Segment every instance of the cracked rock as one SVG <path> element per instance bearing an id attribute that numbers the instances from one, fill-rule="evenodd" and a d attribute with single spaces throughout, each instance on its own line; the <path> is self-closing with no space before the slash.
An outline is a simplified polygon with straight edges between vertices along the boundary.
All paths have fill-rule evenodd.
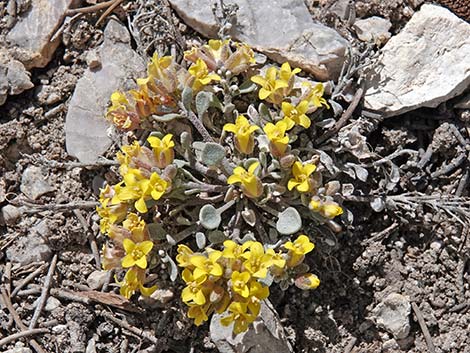
<path id="1" fill-rule="evenodd" d="M 357 20 L 354 24 L 354 28 L 358 37 L 361 41 L 368 42 L 373 42 L 381 45 L 385 43 L 390 39 L 391 35 L 389 31 L 392 25 L 391 21 L 377 16 L 372 16 L 372 17 L 364 19 Z"/>
<path id="2" fill-rule="evenodd" d="M 47 193 L 54 191 L 54 189 L 46 180 L 46 176 L 42 174 L 42 171 L 40 167 L 33 166 L 29 166 L 23 173 L 21 181 L 20 189 L 25 195 L 34 200 Z"/>
<path id="3" fill-rule="evenodd" d="M 381 57 L 366 73 L 366 92 L 364 98 L 364 106 L 368 110 L 382 113 L 386 117 L 394 116 L 423 107 L 436 107 L 440 104 L 464 92 L 470 84 L 470 24 L 461 19 L 445 8 L 436 5 L 424 4 L 419 12 L 415 13 L 400 33 L 392 37 L 383 48 Z"/>
<path id="4" fill-rule="evenodd" d="M 10 31 L 6 37 L 11 47 L 15 52 L 14 56 L 24 64 L 27 69 L 38 67 L 44 67 L 48 64 L 60 42 L 60 36 L 51 41 L 52 37 L 63 21 L 65 13 L 74 2 L 74 0 L 37 0 L 32 2 L 29 11 L 25 12 L 23 16 L 19 18 L 15 25 Z"/>
<path id="5" fill-rule="evenodd" d="M 410 326 L 409 317 L 411 310 L 411 304 L 407 298 L 397 293 L 391 293 L 380 303 L 375 308 L 372 314 L 373 318 L 377 325 L 393 335 L 395 339 L 403 339 L 407 337 L 410 331 Z"/>
<path id="6" fill-rule="evenodd" d="M 235 23 L 230 30 L 230 34 L 234 40 L 244 42 L 267 55 L 272 59 L 280 63 L 287 61 L 291 64 L 315 75 L 318 80 L 336 79 L 339 74 L 347 52 L 348 42 L 334 30 L 323 25 L 314 22 L 303 0 L 228 0 L 223 3 L 239 5 Z M 205 36 L 216 39 L 218 30 L 218 23 L 212 10 L 214 4 L 219 4 L 218 0 L 201 0 L 196 2 L 189 0 L 170 0 L 171 4 L 186 23 Z"/>
<path id="7" fill-rule="evenodd" d="M 113 19 L 108 22 L 104 32 L 104 41 L 98 51 L 101 62 L 101 68 L 87 69 L 82 78 L 78 80 L 75 90 L 71 99 L 66 119 L 66 149 L 69 154 L 84 163 L 92 163 L 111 146 L 111 140 L 106 133 L 110 125 L 104 117 L 111 94 L 117 89 L 124 90 L 135 88 L 135 78 L 144 75 L 145 66 L 141 57 L 131 49 L 129 31 L 122 25 Z"/>

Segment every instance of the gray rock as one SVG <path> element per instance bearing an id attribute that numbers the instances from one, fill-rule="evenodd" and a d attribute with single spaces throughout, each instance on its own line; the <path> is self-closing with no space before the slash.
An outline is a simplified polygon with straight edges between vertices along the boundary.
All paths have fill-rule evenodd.
<path id="1" fill-rule="evenodd" d="M 87 286 L 94 290 L 100 289 L 104 284 L 106 278 L 108 274 L 108 271 L 103 271 L 95 270 L 88 276 L 87 281 Z"/>
<path id="2" fill-rule="evenodd" d="M 391 35 L 389 31 L 392 25 L 391 21 L 377 16 L 374 16 L 369 18 L 357 20 L 354 24 L 354 29 L 358 37 L 361 41 L 368 42 L 373 42 L 380 45 L 384 44 L 390 39 Z"/>
<path id="3" fill-rule="evenodd" d="M 263 301 L 261 307 L 260 316 L 249 328 L 246 332 L 237 335 L 233 335 L 233 324 L 226 327 L 221 324 L 220 320 L 224 315 L 213 314 L 210 324 L 210 337 L 216 346 L 220 353 L 264 353 L 268 352 L 285 353 L 292 353 L 293 350 L 287 339 L 277 314 L 269 301 Z"/>
<path id="4" fill-rule="evenodd" d="M 45 311 L 49 311 L 49 312 L 53 311 L 61 306 L 61 302 L 57 299 L 53 297 L 48 297 L 45 305 L 44 308 Z M 40 300 L 40 298 L 37 298 L 33 304 L 33 306 L 35 309 Z"/>
<path id="5" fill-rule="evenodd" d="M 91 49 L 93 50 L 89 50 L 86 54 L 86 62 L 89 68 L 93 70 L 99 68 L 101 65 L 101 60 L 97 52 L 98 51 Z"/>
<path id="6" fill-rule="evenodd" d="M 6 205 L 1 209 L 0 218 L 0 224 L 3 223 L 8 225 L 12 225 L 15 224 L 22 214 L 22 212 L 21 208 L 16 207 L 12 205 Z"/>
<path id="7" fill-rule="evenodd" d="M 54 189 L 46 180 L 46 176 L 42 174 L 42 171 L 40 167 L 33 166 L 29 166 L 23 173 L 21 181 L 20 189 L 25 195 L 34 200 L 47 193 L 54 191 Z"/>
<path id="8" fill-rule="evenodd" d="M 35 86 L 33 84 L 30 80 L 30 74 L 21 62 L 11 58 L 7 52 L 2 50 L 0 53 L 0 105 L 4 104 L 8 95 L 16 95 L 21 93 Z"/>
<path id="9" fill-rule="evenodd" d="M 32 350 L 29 348 L 22 346 L 21 346 L 17 344 L 15 347 L 9 350 L 4 351 L 4 353 L 32 353 Z"/>
<path id="10" fill-rule="evenodd" d="M 51 258 L 52 254 L 52 250 L 47 243 L 39 234 L 34 231 L 33 233 L 25 237 L 20 237 L 13 243 L 7 248 L 6 253 L 7 258 L 11 261 L 15 263 L 19 263 L 23 265 L 29 264 L 33 262 L 47 261 Z"/>
<path id="11" fill-rule="evenodd" d="M 106 135 L 110 124 L 104 117 L 111 94 L 118 89 L 125 90 L 135 88 L 134 78 L 144 75 L 145 67 L 143 60 L 130 48 L 130 36 L 126 28 L 115 20 L 110 20 L 104 32 L 104 41 L 99 50 L 99 55 L 101 59 L 101 69 L 93 71 L 87 69 L 82 78 L 78 81 L 68 109 L 65 128 L 66 132 L 66 148 L 68 153 L 85 163 L 95 162 L 101 154 L 105 152 L 111 144 L 111 139 Z"/>
<path id="12" fill-rule="evenodd" d="M 280 63 L 287 60 L 293 65 L 313 74 L 320 80 L 335 78 L 339 75 L 347 50 L 348 42 L 334 30 L 323 25 L 314 22 L 303 0 L 227 0 L 226 4 L 238 4 L 238 9 L 235 23 L 229 32 L 234 40 L 245 42 Z M 212 10 L 215 3 L 219 4 L 218 0 L 202 0 L 198 1 L 184 0 L 170 0 L 171 4 L 186 23 L 205 36 L 215 39 L 219 28 Z"/>
<path id="13" fill-rule="evenodd" d="M 410 326 L 409 317 L 411 310 L 411 304 L 407 298 L 397 293 L 391 293 L 380 303 L 374 309 L 372 315 L 373 319 L 379 327 L 384 329 L 393 335 L 395 339 L 403 339 L 407 337 L 410 331 Z"/>
<path id="14" fill-rule="evenodd" d="M 375 64 L 366 74 L 366 91 L 364 101 L 364 105 L 367 110 L 381 112 L 385 116 L 395 116 L 420 107 L 434 107 L 462 93 L 470 84 L 470 24 L 461 19 L 448 10 L 442 7 L 428 4 L 424 4 L 419 12 L 415 13 L 411 19 L 399 34 L 391 38 L 383 48 L 381 56 Z"/>
<path id="15" fill-rule="evenodd" d="M 7 39 L 11 47 L 15 49 L 15 57 L 23 63 L 27 69 L 46 66 L 50 60 L 60 42 L 59 36 L 51 42 L 51 40 L 55 32 L 61 24 L 65 16 L 65 12 L 75 0 L 37 0 L 32 2 L 29 11 L 25 12 L 24 17 L 21 17 L 7 35 Z"/>

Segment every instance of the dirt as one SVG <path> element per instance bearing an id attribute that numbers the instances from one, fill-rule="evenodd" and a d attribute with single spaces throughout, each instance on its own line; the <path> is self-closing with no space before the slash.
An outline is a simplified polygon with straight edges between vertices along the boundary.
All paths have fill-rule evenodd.
<path id="1" fill-rule="evenodd" d="M 369 173 L 367 182 L 356 180 L 344 173 L 340 177 L 341 184 L 354 184 L 354 194 L 364 198 L 346 198 L 345 205 L 353 217 L 350 223 L 343 219 L 340 232 L 314 227 L 305 231 L 312 236 L 317 248 L 306 261 L 322 279 L 318 290 L 305 292 L 292 288 L 285 292 L 275 287 L 270 298 L 277 310 L 295 352 L 428 352 L 429 344 L 413 310 L 410 316 L 411 330 L 407 338 L 395 341 L 390 334 L 377 327 L 371 312 L 389 293 L 400 293 L 416 304 L 428 330 L 436 352 L 470 352 L 470 306 L 469 217 L 459 214 L 452 218 L 438 198 L 428 202 L 409 201 L 406 194 L 417 190 L 427 195 L 440 194 L 449 195 L 459 191 L 461 197 L 469 197 L 468 184 L 460 182 L 469 169 L 468 159 L 452 170 L 442 174 L 436 173 L 464 153 L 468 158 L 469 122 L 464 112 L 454 109 L 452 100 L 436 109 L 424 109 L 387 120 L 373 119 L 360 127 L 370 149 L 379 159 L 402 149 L 416 151 L 415 155 L 401 154 L 392 161 L 400 172 L 400 180 L 390 181 L 391 165 L 386 163 L 377 166 L 342 153 L 336 157 L 343 162 L 350 161 L 366 166 Z M 97 177 L 107 178 L 108 167 L 72 168 L 48 165 L 47 160 L 62 162 L 72 161 L 65 151 L 64 123 L 68 104 L 76 83 L 86 66 L 86 51 L 99 46 L 106 20 L 97 27 L 98 12 L 81 17 L 64 31 L 62 43 L 47 68 L 33 70 L 32 78 L 35 88 L 8 99 L 0 109 L 0 208 L 11 202 L 18 205 L 26 200 L 20 189 L 22 174 L 29 165 L 42 166 L 54 191 L 30 202 L 44 205 L 97 200 Z M 40 315 L 38 327 L 49 327 L 51 332 L 35 336 L 36 341 L 47 352 L 218 352 L 209 337 L 208 324 L 196 328 L 185 315 L 186 309 L 179 300 L 182 282 L 171 283 L 164 270 L 160 275 L 159 287 L 174 293 L 167 303 L 157 303 L 137 297 L 132 299 L 133 307 L 117 304 L 112 296 L 91 301 L 82 293 L 77 300 L 67 299 L 58 292 L 50 292 L 61 304 Z M 31 235 L 31 229 L 47 219 L 48 229 L 40 234 L 36 232 L 59 258 L 50 288 L 84 293 L 89 290 L 87 279 L 97 269 L 90 245 L 90 234 L 94 234 L 99 250 L 106 240 L 97 231 L 97 218 L 92 206 L 81 210 L 86 221 L 83 225 L 72 210 L 50 210 L 26 213 L 16 222 L 0 225 L 0 275 L 4 286 L 13 289 L 41 263 L 22 265 L 6 259 L 6 249 L 17 247 L 18 239 Z M 381 16 L 391 19 L 393 34 L 400 30 L 422 1 L 363 1 L 355 3 L 356 17 Z M 12 299 L 14 308 L 26 324 L 34 313 L 34 303 L 45 280 L 50 258 L 46 258 L 43 270 Z M 313 16 L 355 40 L 347 23 L 329 10 L 330 1 L 307 1 Z M 156 48 L 175 44 L 172 28 L 156 33 L 147 32 L 134 44 L 141 55 L 149 54 Z M 395 197 L 396 208 L 375 212 L 369 204 L 373 197 L 384 193 L 403 196 L 407 201 Z M 3 304 L 0 311 L 0 338 L 16 331 L 8 311 Z M 158 344 L 105 317 L 110 311 L 117 318 L 156 337 Z M 178 31 L 185 41 L 197 38 L 194 33 L 172 13 Z M 125 23 L 136 8 L 129 5 L 116 13 Z M 103 293 L 118 293 L 112 279 Z M 452 133 L 455 128 L 468 144 L 463 146 Z M 8 23 L 0 21 L 2 35 L 6 32 Z M 5 12 L 6 2 L 0 0 L 0 14 Z M 360 125 L 361 108 L 353 115 Z M 423 156 L 427 149 L 432 152 L 427 160 Z M 156 35 L 159 40 L 152 44 L 151 37 Z M 0 349 L 15 348 L 12 343 Z M 407 203 L 414 203 L 415 207 L 405 207 Z"/>

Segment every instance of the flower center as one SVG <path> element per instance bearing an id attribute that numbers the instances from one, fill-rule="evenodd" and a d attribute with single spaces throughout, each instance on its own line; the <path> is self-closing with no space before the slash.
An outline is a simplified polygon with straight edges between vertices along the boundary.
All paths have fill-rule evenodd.
<path id="1" fill-rule="evenodd" d="M 144 255 L 144 254 L 141 250 L 137 249 L 133 250 L 131 254 L 134 259 L 137 260 L 143 257 Z"/>

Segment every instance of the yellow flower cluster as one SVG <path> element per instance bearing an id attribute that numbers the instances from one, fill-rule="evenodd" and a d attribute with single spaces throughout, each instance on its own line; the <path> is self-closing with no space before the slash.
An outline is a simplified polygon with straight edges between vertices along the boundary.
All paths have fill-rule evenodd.
<path id="1" fill-rule="evenodd" d="M 233 332 L 237 334 L 247 330 L 248 326 L 256 319 L 260 312 L 261 302 L 269 296 L 269 287 L 261 282 L 270 274 L 276 279 L 284 279 L 295 272 L 295 268 L 303 262 L 305 255 L 314 249 L 314 245 L 307 236 L 301 235 L 293 242 L 286 242 L 283 247 L 287 252 L 276 252 L 272 249 L 265 249 L 260 242 L 248 241 L 241 245 L 229 240 L 224 241 L 222 250 L 216 250 L 208 247 L 204 253 L 193 252 L 187 245 L 179 245 L 176 259 L 179 266 L 184 268 L 182 277 L 186 285 L 181 294 L 182 301 L 189 306 L 188 317 L 194 319 L 196 325 L 202 325 L 214 311 L 220 314 L 226 313 L 220 322 L 226 326 L 234 323 Z M 315 289 L 320 283 L 316 275 L 303 273 L 296 275 L 295 283 L 300 289 Z"/>
<path id="2" fill-rule="evenodd" d="M 102 265 L 105 270 L 115 269 L 128 269 L 122 282 L 116 281 L 121 286 L 120 292 L 124 297 L 129 298 L 138 290 L 144 295 L 149 295 L 154 292 L 157 286 L 147 287 L 144 286 L 146 279 L 146 270 L 148 266 L 148 256 L 152 249 L 154 244 L 150 239 L 148 229 L 146 223 L 135 213 L 129 213 L 120 226 L 114 224 L 110 225 L 107 232 L 107 236 L 112 240 L 112 245 L 104 245 L 102 252 Z"/>

